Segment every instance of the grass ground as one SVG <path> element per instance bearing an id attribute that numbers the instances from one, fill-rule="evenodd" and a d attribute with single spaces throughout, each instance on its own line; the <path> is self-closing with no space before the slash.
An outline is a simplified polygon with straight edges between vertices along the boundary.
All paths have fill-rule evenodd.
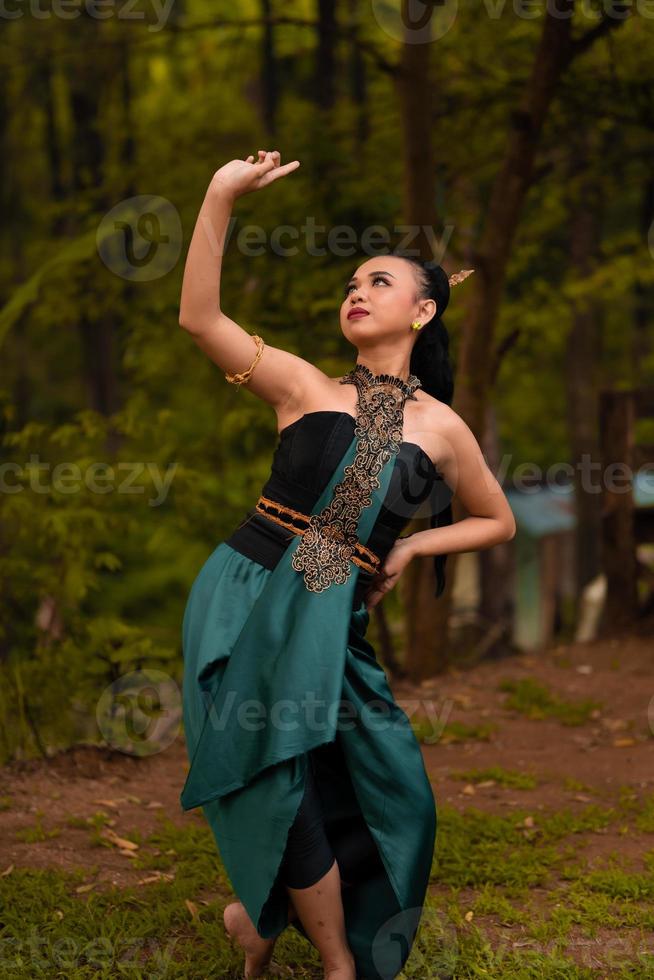
<path id="1" fill-rule="evenodd" d="M 654 978 L 654 775 L 650 701 L 654 687 L 653 643 L 635 636 L 599 643 L 553 648 L 540 655 L 487 662 L 467 672 L 451 672 L 416 687 L 394 686 L 394 693 L 415 724 L 437 803 L 438 829 L 428 899 L 418 937 L 403 978 L 479 978 L 569 980 Z M 242 958 L 225 939 L 221 911 L 234 897 L 202 814 L 178 807 L 187 759 L 181 736 L 162 754 L 141 759 L 91 747 L 79 747 L 50 759 L 5 767 L 0 800 L 0 976 L 5 980 L 105 977 L 156 978 L 239 978 Z M 292 929 L 279 939 L 274 959 L 288 977 L 320 978 L 317 953 Z"/>

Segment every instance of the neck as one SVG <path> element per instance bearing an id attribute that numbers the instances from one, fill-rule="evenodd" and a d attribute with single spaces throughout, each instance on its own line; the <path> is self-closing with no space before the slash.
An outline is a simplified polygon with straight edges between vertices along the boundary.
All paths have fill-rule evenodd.
<path id="1" fill-rule="evenodd" d="M 408 364 L 405 359 L 400 357 L 392 358 L 376 358 L 367 356 L 365 357 L 358 356 L 356 363 L 364 366 L 370 370 L 373 375 L 377 376 L 387 374 L 399 378 L 404 381 L 408 381 L 410 373 Z"/>

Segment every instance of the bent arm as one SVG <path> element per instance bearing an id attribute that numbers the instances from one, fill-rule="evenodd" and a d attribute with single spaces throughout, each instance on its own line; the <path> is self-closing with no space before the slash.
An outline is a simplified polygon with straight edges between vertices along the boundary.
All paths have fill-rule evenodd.
<path id="1" fill-rule="evenodd" d="M 482 550 L 513 538 L 516 531 L 516 522 L 506 496 L 487 465 L 475 436 L 460 416 L 452 412 L 450 425 L 444 435 L 445 454 L 437 465 L 446 483 L 463 505 L 470 516 L 443 527 L 438 527 L 417 532 L 405 539 L 411 544 L 413 556 L 420 555 L 424 556 Z"/>
<path id="2" fill-rule="evenodd" d="M 226 373 L 233 374 L 244 372 L 251 365 L 257 352 L 257 347 L 251 335 L 221 310 L 220 287 L 224 246 L 234 200 L 233 195 L 214 179 L 208 187 L 195 225 L 186 260 L 180 302 L 179 323 L 191 336 L 200 349 Z M 262 355 L 244 386 L 278 410 L 294 398 L 299 401 L 306 386 L 323 373 L 302 358 L 266 343 Z"/>

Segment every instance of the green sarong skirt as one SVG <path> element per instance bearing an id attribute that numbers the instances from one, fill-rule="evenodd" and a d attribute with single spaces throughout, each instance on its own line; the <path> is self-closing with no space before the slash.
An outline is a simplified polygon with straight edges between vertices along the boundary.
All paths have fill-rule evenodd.
<path id="1" fill-rule="evenodd" d="M 309 751 L 338 739 L 346 767 L 320 788 L 326 823 L 363 815 L 381 858 L 377 871 L 342 890 L 347 935 L 360 980 L 391 980 L 401 972 L 415 939 L 431 870 L 436 831 L 436 806 L 419 745 L 406 714 L 395 701 L 385 674 L 366 635 L 370 617 L 364 603 L 354 610 L 352 600 L 358 569 L 353 563 L 350 578 L 319 593 L 307 589 L 302 576 L 289 563 L 300 540 L 295 536 L 272 571 L 221 542 L 205 562 L 191 587 L 182 625 L 184 660 L 183 706 L 186 744 L 191 763 L 180 799 L 184 811 L 201 805 L 232 886 L 261 935 L 271 939 L 288 926 L 288 895 L 278 876 L 288 834 L 303 796 Z M 360 516 L 357 537 L 365 545 L 384 497 L 392 468 L 392 457 L 381 470 L 379 487 Z M 313 510 L 315 514 L 330 501 L 334 487 L 356 451 L 354 438 Z M 307 936 L 297 918 L 290 924 Z"/>

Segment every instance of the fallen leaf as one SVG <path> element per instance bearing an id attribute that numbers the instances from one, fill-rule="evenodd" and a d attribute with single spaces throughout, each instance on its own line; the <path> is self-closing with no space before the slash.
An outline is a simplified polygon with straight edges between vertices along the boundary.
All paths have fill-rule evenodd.
<path id="1" fill-rule="evenodd" d="M 138 885 L 142 885 L 151 883 L 155 883 L 164 880 L 170 881 L 174 879 L 173 875 L 160 872 L 155 872 L 155 873 L 145 878 L 141 879 L 137 882 Z"/>
<path id="2" fill-rule="evenodd" d="M 199 913 L 197 907 L 194 903 L 187 899 L 185 899 L 185 904 L 187 908 L 190 913 L 193 920 L 199 923 L 200 921 Z"/>
<path id="3" fill-rule="evenodd" d="M 0 877 L 3 877 L 8 875 L 12 872 L 14 868 L 14 864 L 10 864 L 4 871 L 0 873 Z"/>
<path id="4" fill-rule="evenodd" d="M 602 721 L 603 725 L 611 731 L 616 731 L 623 730 L 628 727 L 628 722 L 623 719 L 619 719 L 603 718 Z"/>
<path id="5" fill-rule="evenodd" d="M 137 843 L 119 836 L 112 830 L 106 827 L 100 836 L 114 844 L 122 850 L 136 850 L 140 847 Z"/>

